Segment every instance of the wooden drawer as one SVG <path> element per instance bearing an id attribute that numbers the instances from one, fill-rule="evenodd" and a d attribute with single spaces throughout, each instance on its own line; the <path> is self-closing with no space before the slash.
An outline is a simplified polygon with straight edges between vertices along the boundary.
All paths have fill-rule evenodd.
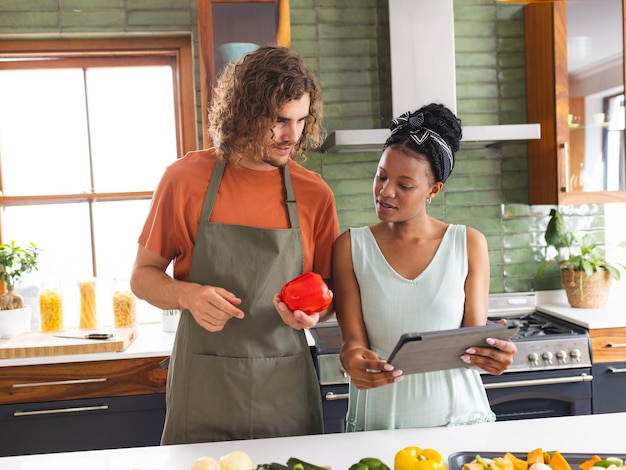
<path id="1" fill-rule="evenodd" d="M 626 361 L 626 328 L 608 328 L 604 329 L 596 329 L 590 330 L 592 347 L 593 363 L 600 363 Z"/>
<path id="2" fill-rule="evenodd" d="M 6 367 L 0 367 L 0 404 L 22 403 L 106 397 L 140 395 L 165 392 L 167 372 L 159 364 L 163 357 L 150 357 L 101 361 Z"/>

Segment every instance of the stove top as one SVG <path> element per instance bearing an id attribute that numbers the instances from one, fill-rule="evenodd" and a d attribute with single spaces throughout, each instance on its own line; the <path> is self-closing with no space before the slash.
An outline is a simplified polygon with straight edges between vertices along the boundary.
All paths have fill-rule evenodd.
<path id="1" fill-rule="evenodd" d="M 585 328 L 551 316 L 545 313 L 536 311 L 536 301 L 534 293 L 513 293 L 511 294 L 491 294 L 489 302 L 489 313 L 488 322 L 495 322 L 503 320 L 509 325 L 519 326 L 520 330 L 512 339 L 516 344 L 518 351 L 513 364 L 506 372 L 564 369 L 591 367 L 591 346 L 589 333 Z"/>

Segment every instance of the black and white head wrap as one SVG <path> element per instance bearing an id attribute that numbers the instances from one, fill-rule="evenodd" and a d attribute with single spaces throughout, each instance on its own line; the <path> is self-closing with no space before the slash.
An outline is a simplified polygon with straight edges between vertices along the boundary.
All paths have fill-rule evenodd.
<path id="1" fill-rule="evenodd" d="M 443 137 L 438 133 L 424 124 L 425 119 L 423 112 L 407 112 L 389 122 L 389 127 L 392 131 L 390 136 L 385 143 L 383 150 L 389 146 L 404 141 L 412 149 L 427 156 L 431 163 L 433 168 L 436 180 L 444 183 L 450 175 L 454 166 L 454 152 L 458 147 L 453 150 Z"/>

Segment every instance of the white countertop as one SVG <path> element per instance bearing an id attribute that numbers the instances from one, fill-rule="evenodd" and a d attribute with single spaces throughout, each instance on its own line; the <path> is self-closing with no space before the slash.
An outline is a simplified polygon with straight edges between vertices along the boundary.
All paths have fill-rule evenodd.
<path id="1" fill-rule="evenodd" d="M 623 434 L 626 412 L 625 413 L 533 419 L 444 428 L 428 428 L 405 430 L 381 431 L 225 442 L 64 453 L 0 458 L 0 469 L 5 470 L 178 470 L 188 470 L 195 459 L 204 456 L 210 456 L 216 459 L 234 450 L 243 450 L 249 454 L 254 465 L 273 462 L 285 463 L 289 457 L 294 457 L 322 466 L 331 466 L 333 470 L 346 470 L 362 457 L 377 457 L 392 468 L 396 452 L 409 445 L 435 449 L 445 458 L 457 452 L 527 452 L 541 446 L 545 451 L 558 450 L 562 453 L 597 454 L 604 457 L 619 454 L 626 455 L 626 442 Z"/>
<path id="2" fill-rule="evenodd" d="M 572 308 L 569 304 L 564 290 L 546 291 L 537 291 L 537 302 L 538 310 L 589 329 L 610 328 L 619 328 L 626 327 L 626 284 L 621 281 L 613 285 L 607 304 L 604 308 L 600 309 Z"/>
<path id="3" fill-rule="evenodd" d="M 108 352 L 84 354 L 71 354 L 52 356 L 48 356 L 17 358 L 0 359 L 0 367 L 47 364 L 74 362 L 93 361 L 150 357 L 157 357 L 168 356 L 171 352 L 174 340 L 175 333 L 163 331 L 162 326 L 160 322 L 145 324 L 139 324 L 137 328 L 137 333 L 136 337 L 126 350 L 118 352 Z"/>

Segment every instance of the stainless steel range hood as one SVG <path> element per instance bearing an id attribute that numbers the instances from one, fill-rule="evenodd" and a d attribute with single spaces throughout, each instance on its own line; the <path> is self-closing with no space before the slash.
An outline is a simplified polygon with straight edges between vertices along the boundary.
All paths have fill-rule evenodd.
<path id="1" fill-rule="evenodd" d="M 397 116 L 407 111 L 412 111 L 429 102 L 443 103 L 456 113 L 455 45 L 453 0 L 389 0 L 390 42 L 393 116 Z M 514 125 L 464 126 L 461 147 L 490 145 L 500 141 L 536 139 L 540 138 L 540 124 L 520 124 Z M 390 131 L 386 129 L 366 129 L 362 130 L 337 130 L 330 134 L 322 146 L 321 151 L 338 152 L 347 152 L 380 150 Z"/>

